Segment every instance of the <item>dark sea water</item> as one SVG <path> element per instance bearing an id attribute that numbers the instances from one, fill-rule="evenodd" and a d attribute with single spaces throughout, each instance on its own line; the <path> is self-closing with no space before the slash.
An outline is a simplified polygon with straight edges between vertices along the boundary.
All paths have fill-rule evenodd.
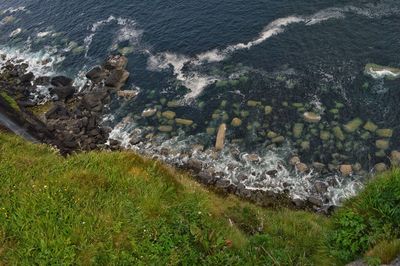
<path id="1" fill-rule="evenodd" d="M 228 123 L 227 146 L 238 148 L 243 156 L 235 161 L 227 150 L 222 159 L 212 161 L 205 155 L 198 156 L 219 170 L 231 172 L 228 176 L 237 183 L 235 173 L 244 172 L 250 175 L 245 184 L 258 190 L 285 183 L 291 183 L 299 196 L 304 195 L 310 178 L 325 178 L 320 175 L 311 174 L 304 177 L 286 168 L 278 173 L 279 181 L 265 175 L 264 170 L 284 163 L 291 154 L 298 154 L 305 163 L 320 162 L 327 164 L 360 164 L 367 171 L 380 162 L 389 163 L 388 156 L 392 150 L 400 149 L 400 79 L 389 79 L 380 74 L 370 75 L 364 72 L 368 62 L 400 69 L 400 2 L 396 0 L 278 0 L 164 1 L 46 0 L 2 0 L 0 5 L 0 51 L 16 58 L 30 59 L 32 70 L 42 74 L 61 73 L 77 77 L 76 86 L 83 84 L 85 71 L 100 63 L 111 53 L 125 53 L 129 59 L 128 69 L 131 75 L 127 89 L 140 89 L 140 94 L 137 99 L 129 101 L 115 99 L 110 106 L 110 113 L 104 120 L 115 128 L 113 136 L 127 143 L 132 131 L 140 130 L 162 136 L 165 145 L 182 148 L 198 143 L 211 147 L 215 139 L 215 131 L 222 122 Z M 141 112 L 147 108 L 155 108 L 161 112 L 172 110 L 178 117 L 193 120 L 193 126 L 180 126 L 160 116 L 149 119 L 141 118 Z M 354 192 L 363 173 L 352 178 L 338 178 L 339 182 L 333 202 Z M 393 129 L 393 137 L 384 137 L 362 128 L 367 121 L 371 121 L 381 129 Z M 302 114 L 307 111 L 322 115 L 320 123 L 310 124 L 303 121 Z M 267 135 L 271 131 L 285 138 L 285 143 L 274 147 Z M 363 123 L 353 132 L 346 132 L 344 125 L 355 119 Z M 256 165 L 246 161 L 246 155 L 257 153 L 263 160 Z M 156 128 L 163 125 L 173 126 L 172 132 L 162 135 Z M 376 148 L 376 142 L 379 138 L 389 142 L 389 148 Z M 241 118 L 242 124 L 238 127 L 229 126 L 234 117 Z M 343 139 L 336 137 L 334 127 L 340 127 L 345 135 Z M 300 136 L 295 136 L 292 129 L 296 124 L 303 128 Z M 238 164 L 235 171 L 227 170 L 227 164 Z M 265 114 L 265 106 L 272 106 L 272 114 Z M 49 59 L 45 67 L 39 62 Z M 247 101 L 258 101 L 255 107 Z"/>

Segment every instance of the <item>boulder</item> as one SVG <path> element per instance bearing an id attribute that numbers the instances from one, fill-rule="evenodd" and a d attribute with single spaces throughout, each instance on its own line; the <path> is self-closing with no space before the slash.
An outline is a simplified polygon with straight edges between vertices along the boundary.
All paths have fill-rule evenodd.
<path id="1" fill-rule="evenodd" d="M 162 116 L 169 120 L 173 120 L 175 118 L 176 114 L 175 112 L 171 111 L 166 111 L 162 113 Z"/>
<path id="2" fill-rule="evenodd" d="M 55 87 L 62 87 L 71 86 L 73 84 L 73 80 L 70 78 L 63 76 L 56 76 L 52 78 L 51 79 L 51 85 Z"/>
<path id="3" fill-rule="evenodd" d="M 352 133 L 358 130 L 359 128 L 363 123 L 363 122 L 360 118 L 356 118 L 344 125 L 345 132 Z"/>
<path id="4" fill-rule="evenodd" d="M 123 91 L 118 91 L 117 93 L 118 97 L 124 98 L 129 100 L 135 98 L 139 93 L 139 91 L 135 90 L 121 90 Z"/>
<path id="5" fill-rule="evenodd" d="M 100 66 L 96 66 L 88 72 L 87 71 L 86 77 L 90 80 L 95 83 L 98 83 L 105 78 L 105 74 L 106 76 L 104 69 Z"/>
<path id="6" fill-rule="evenodd" d="M 309 169 L 307 165 L 303 163 L 299 163 L 295 165 L 295 167 L 297 170 L 298 171 L 301 173 L 306 173 Z"/>
<path id="7" fill-rule="evenodd" d="M 379 137 L 386 138 L 391 138 L 393 135 L 393 130 L 391 129 L 378 129 L 376 132 L 376 133 Z"/>
<path id="8" fill-rule="evenodd" d="M 299 157 L 297 156 L 295 156 L 291 158 L 289 162 L 292 166 L 298 165 L 296 164 L 301 163 L 301 161 Z"/>
<path id="9" fill-rule="evenodd" d="M 321 194 L 326 193 L 328 188 L 328 187 L 327 183 L 321 181 L 317 181 L 314 183 L 314 187 L 317 192 Z"/>
<path id="10" fill-rule="evenodd" d="M 225 142 L 225 138 L 227 129 L 227 127 L 225 123 L 224 123 L 220 125 L 217 135 L 216 141 L 215 148 L 217 151 L 221 151 L 224 147 Z"/>
<path id="11" fill-rule="evenodd" d="M 107 79 L 106 78 L 105 85 L 109 87 L 115 88 L 118 90 L 123 86 L 129 77 L 129 72 L 125 70 L 121 69 L 116 69 L 112 71 Z"/>
<path id="12" fill-rule="evenodd" d="M 234 118 L 231 123 L 232 126 L 234 127 L 238 127 L 242 125 L 242 120 L 238 118 Z"/>
<path id="13" fill-rule="evenodd" d="M 160 132 L 164 132 L 165 133 L 170 132 L 174 129 L 173 128 L 172 126 L 165 125 L 161 125 L 163 126 L 159 126 L 158 129 Z"/>
<path id="14" fill-rule="evenodd" d="M 111 55 L 113 56 L 109 56 L 104 65 L 104 68 L 108 70 L 121 70 L 126 68 L 128 61 L 128 60 L 125 56 L 117 55 Z"/>
<path id="15" fill-rule="evenodd" d="M 76 91 L 75 87 L 71 86 L 65 86 L 61 87 L 57 87 L 53 88 L 50 90 L 50 94 L 55 95 L 58 97 L 58 100 L 63 101 L 70 99 L 74 94 Z"/>
<path id="16" fill-rule="evenodd" d="M 193 121 L 188 119 L 176 118 L 175 120 L 176 124 L 186 126 L 190 126 L 194 123 Z"/>
<path id="17" fill-rule="evenodd" d="M 323 204 L 322 200 L 316 197 L 312 196 L 308 197 L 307 201 L 313 205 L 317 206 L 318 207 L 322 207 L 323 205 Z"/>
<path id="18" fill-rule="evenodd" d="M 300 138 L 302 134 L 304 128 L 304 124 L 300 123 L 295 123 L 293 127 L 293 136 L 296 138 Z"/>
<path id="19" fill-rule="evenodd" d="M 389 145 L 389 141 L 382 139 L 378 140 L 376 140 L 376 148 L 382 150 L 386 150 L 388 149 L 390 144 Z"/>
<path id="20" fill-rule="evenodd" d="M 157 109 L 155 108 L 147 108 L 149 109 L 145 109 L 142 113 L 142 117 L 146 117 L 145 118 L 154 116 L 157 112 Z"/>
<path id="21" fill-rule="evenodd" d="M 391 162 L 392 165 L 395 166 L 400 166 L 400 152 L 398 151 L 392 151 L 390 156 Z"/>
<path id="22" fill-rule="evenodd" d="M 351 165 L 341 165 L 339 169 L 342 175 L 345 176 L 350 176 L 352 174 L 353 170 Z"/>
<path id="23" fill-rule="evenodd" d="M 317 123 L 321 121 L 322 117 L 319 115 L 315 113 L 311 112 L 305 112 L 303 115 L 303 117 L 306 122 L 313 123 Z"/>

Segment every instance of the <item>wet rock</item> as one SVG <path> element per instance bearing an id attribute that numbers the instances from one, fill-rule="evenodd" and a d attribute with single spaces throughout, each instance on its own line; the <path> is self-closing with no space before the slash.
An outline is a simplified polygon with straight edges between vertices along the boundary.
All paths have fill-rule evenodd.
<path id="1" fill-rule="evenodd" d="M 312 196 L 311 196 L 307 198 L 307 201 L 313 205 L 314 205 L 318 207 L 322 207 L 323 205 L 323 201 L 320 199 L 316 197 Z"/>
<path id="2" fill-rule="evenodd" d="M 108 70 L 121 70 L 126 68 L 128 61 L 128 60 L 125 56 L 117 55 L 111 55 L 113 56 L 109 56 L 104 65 L 104 68 Z"/>
<path id="3" fill-rule="evenodd" d="M 304 128 L 304 124 L 300 123 L 296 123 L 295 125 L 294 123 L 293 130 L 293 136 L 296 138 L 300 138 L 302 134 Z"/>
<path id="4" fill-rule="evenodd" d="M 50 83 L 50 79 L 51 81 L 50 77 L 45 76 L 41 76 L 41 77 L 36 78 L 34 83 L 39 86 L 48 86 Z"/>
<path id="5" fill-rule="evenodd" d="M 326 169 L 326 165 L 322 163 L 318 162 L 313 162 L 312 165 L 313 169 L 317 172 L 321 173 L 325 171 Z"/>
<path id="6" fill-rule="evenodd" d="M 315 113 L 311 112 L 305 112 L 303 115 L 303 117 L 306 122 L 313 123 L 317 123 L 321 121 L 322 117 L 319 115 Z"/>
<path id="7" fill-rule="evenodd" d="M 215 148 L 217 151 L 221 151 L 224 147 L 225 139 L 227 128 L 226 124 L 221 124 L 218 131 L 216 141 Z"/>
<path id="8" fill-rule="evenodd" d="M 231 185 L 231 181 L 227 179 L 221 178 L 222 179 L 218 179 L 215 184 L 216 187 L 222 189 L 228 189 Z"/>
<path id="9" fill-rule="evenodd" d="M 303 163 L 299 163 L 295 165 L 295 167 L 300 173 L 304 173 L 308 172 L 309 169 L 307 165 Z"/>
<path id="10" fill-rule="evenodd" d="M 76 91 L 75 87 L 71 86 L 66 86 L 62 87 L 56 87 L 50 90 L 50 94 L 55 95 L 57 96 L 58 100 L 63 101 L 67 100 L 71 98 L 72 98 Z"/>
<path id="11" fill-rule="evenodd" d="M 121 90 L 123 91 L 118 91 L 117 93 L 118 97 L 124 98 L 129 100 L 135 98 L 139 93 L 139 91 L 135 90 Z"/>
<path id="12" fill-rule="evenodd" d="M 256 163 L 260 161 L 262 159 L 256 154 L 250 154 L 246 156 L 246 159 L 250 161 L 251 162 Z"/>
<path id="13" fill-rule="evenodd" d="M 177 101 L 170 101 L 167 103 L 167 107 L 170 108 L 176 108 L 182 105 Z"/>
<path id="14" fill-rule="evenodd" d="M 231 123 L 232 126 L 234 127 L 238 127 L 242 125 L 242 120 L 238 118 L 234 118 Z"/>
<path id="15" fill-rule="evenodd" d="M 207 185 L 211 185 L 215 184 L 216 180 L 216 178 L 214 176 L 214 171 L 211 169 L 206 169 L 208 170 L 204 170 L 200 171 L 198 175 L 197 176 L 200 183 Z"/>
<path id="16" fill-rule="evenodd" d="M 147 108 L 149 109 L 145 109 L 142 113 L 142 117 L 146 117 L 145 118 L 154 116 L 157 112 L 157 109 L 155 108 Z"/>
<path id="17" fill-rule="evenodd" d="M 324 182 L 320 181 L 316 181 L 314 185 L 315 190 L 319 193 L 322 194 L 326 193 L 328 188 L 328 184 Z"/>
<path id="18" fill-rule="evenodd" d="M 393 130 L 391 129 L 378 129 L 376 132 L 376 133 L 379 137 L 386 138 L 391 138 L 393 135 Z"/>
<path id="19" fill-rule="evenodd" d="M 387 150 L 389 147 L 390 146 L 389 141 L 382 139 L 378 140 L 377 139 L 375 145 L 377 149 L 382 150 Z"/>
<path id="20" fill-rule="evenodd" d="M 11 16 L 7 16 L 2 19 L 0 24 L 12 24 L 16 19 L 15 17 Z"/>
<path id="21" fill-rule="evenodd" d="M 112 88 L 116 88 L 118 90 L 123 86 L 129 77 L 129 72 L 125 70 L 121 69 L 117 69 L 113 70 L 105 81 L 105 85 Z"/>
<path id="22" fill-rule="evenodd" d="M 106 76 L 106 74 L 104 70 L 101 66 L 96 66 L 88 72 L 86 73 L 86 77 L 90 80 L 95 83 L 98 83 L 102 81 Z"/>
<path id="23" fill-rule="evenodd" d="M 175 119 L 176 124 L 186 126 L 190 126 L 194 123 L 193 120 L 178 118 Z"/>
<path id="24" fill-rule="evenodd" d="M 236 194 L 241 197 L 244 198 L 248 199 L 251 198 L 252 194 L 252 191 L 248 190 L 244 184 L 240 183 L 239 183 L 236 190 Z"/>
<path id="25" fill-rule="evenodd" d="M 349 133 L 352 133 L 358 130 L 359 128 L 363 123 L 363 122 L 360 118 L 356 118 L 346 124 L 344 126 L 345 131 Z"/>
<path id="26" fill-rule="evenodd" d="M 387 171 L 388 169 L 387 165 L 384 163 L 379 163 L 374 166 L 374 171 L 377 173 L 381 173 Z"/>
<path id="27" fill-rule="evenodd" d="M 187 163 L 187 166 L 188 168 L 197 172 L 200 172 L 201 171 L 203 167 L 203 163 L 199 160 L 195 159 L 189 159 Z"/>
<path id="28" fill-rule="evenodd" d="M 23 83 L 28 83 L 32 82 L 34 78 L 34 74 L 32 72 L 28 72 L 30 73 L 27 73 L 23 75 L 20 77 L 20 81 Z"/>
<path id="29" fill-rule="evenodd" d="M 296 164 L 301 163 L 301 161 L 299 157 L 297 156 L 293 156 L 289 161 L 289 163 L 293 166 L 298 165 Z"/>
<path id="30" fill-rule="evenodd" d="M 351 165 L 341 165 L 339 169 L 342 175 L 345 176 L 350 176 L 352 174 L 353 170 Z"/>
<path id="31" fill-rule="evenodd" d="M 273 169 L 274 170 L 270 170 L 266 172 L 267 175 L 273 178 L 275 178 L 277 176 L 278 172 L 277 170 Z"/>
<path id="32" fill-rule="evenodd" d="M 173 120 L 175 118 L 176 114 L 175 112 L 171 111 L 166 111 L 162 113 L 162 116 L 169 120 Z"/>
<path id="33" fill-rule="evenodd" d="M 400 152 L 398 151 L 392 151 L 390 156 L 391 162 L 392 165 L 395 166 L 400 166 Z"/>
<path id="34" fill-rule="evenodd" d="M 368 131 L 371 132 L 375 132 L 378 128 L 378 126 L 372 122 L 370 121 L 366 122 L 366 123 L 363 128 Z"/>
<path id="35" fill-rule="evenodd" d="M 297 198 L 296 198 L 292 200 L 292 203 L 298 208 L 304 208 L 304 207 L 306 203 L 304 200 Z"/>
<path id="36" fill-rule="evenodd" d="M 73 82 L 74 81 L 70 78 L 63 76 L 56 76 L 51 79 L 51 85 L 55 87 L 64 87 L 71 86 Z"/>

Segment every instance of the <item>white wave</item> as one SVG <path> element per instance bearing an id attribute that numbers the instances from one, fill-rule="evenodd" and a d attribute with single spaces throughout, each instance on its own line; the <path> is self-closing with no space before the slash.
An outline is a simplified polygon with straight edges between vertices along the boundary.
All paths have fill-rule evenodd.
<path id="1" fill-rule="evenodd" d="M 38 32 L 36 36 L 39 38 L 44 38 L 48 36 L 54 32 L 51 31 L 46 31 L 42 32 Z"/>
<path id="2" fill-rule="evenodd" d="M 371 69 L 368 69 L 367 73 L 375 79 L 381 79 L 387 77 L 391 78 L 395 78 L 400 77 L 400 73 L 395 73 L 395 72 L 388 69 L 376 70 L 373 69 L 373 68 L 369 68 Z"/>
<path id="3" fill-rule="evenodd" d="M 10 33 L 9 37 L 12 38 L 16 37 L 18 35 L 22 32 L 22 29 L 20 28 L 18 28 L 16 29 Z"/>
<path id="4" fill-rule="evenodd" d="M 63 62 L 65 58 L 57 54 L 57 50 L 55 48 L 47 47 L 43 50 L 38 52 L 32 52 L 28 49 L 24 48 L 19 49 L 17 48 L 12 48 L 5 46 L 0 46 L 0 54 L 6 55 L 5 60 L 0 57 L 0 66 L 2 66 L 9 60 L 22 63 L 27 63 L 28 67 L 27 71 L 32 73 L 36 76 L 51 76 L 57 74 L 57 66 Z"/>
<path id="5" fill-rule="evenodd" d="M 107 19 L 103 20 L 93 23 L 89 30 L 90 30 L 90 34 L 85 37 L 84 41 L 85 53 L 85 57 L 88 57 L 88 52 L 93 41 L 94 36 L 95 36 L 97 31 L 102 27 L 111 23 L 115 23 L 121 27 L 117 32 L 111 48 L 115 50 L 120 42 L 129 41 L 133 45 L 138 45 L 140 41 L 143 31 L 137 28 L 137 23 L 133 20 L 125 18 L 117 17 L 111 15 Z"/>
<path id="6" fill-rule="evenodd" d="M 27 10 L 25 6 L 21 6 L 17 7 L 11 7 L 6 9 L 1 13 L 6 14 L 12 14 L 18 12 L 26 12 Z"/>

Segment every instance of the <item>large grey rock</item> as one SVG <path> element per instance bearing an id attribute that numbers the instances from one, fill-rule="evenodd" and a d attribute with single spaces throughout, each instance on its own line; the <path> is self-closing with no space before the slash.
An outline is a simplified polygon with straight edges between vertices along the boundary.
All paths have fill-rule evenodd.
<path id="1" fill-rule="evenodd" d="M 221 124 L 218 131 L 217 136 L 215 147 L 216 150 L 219 151 L 223 149 L 224 148 L 226 132 L 227 128 L 226 124 Z"/>

